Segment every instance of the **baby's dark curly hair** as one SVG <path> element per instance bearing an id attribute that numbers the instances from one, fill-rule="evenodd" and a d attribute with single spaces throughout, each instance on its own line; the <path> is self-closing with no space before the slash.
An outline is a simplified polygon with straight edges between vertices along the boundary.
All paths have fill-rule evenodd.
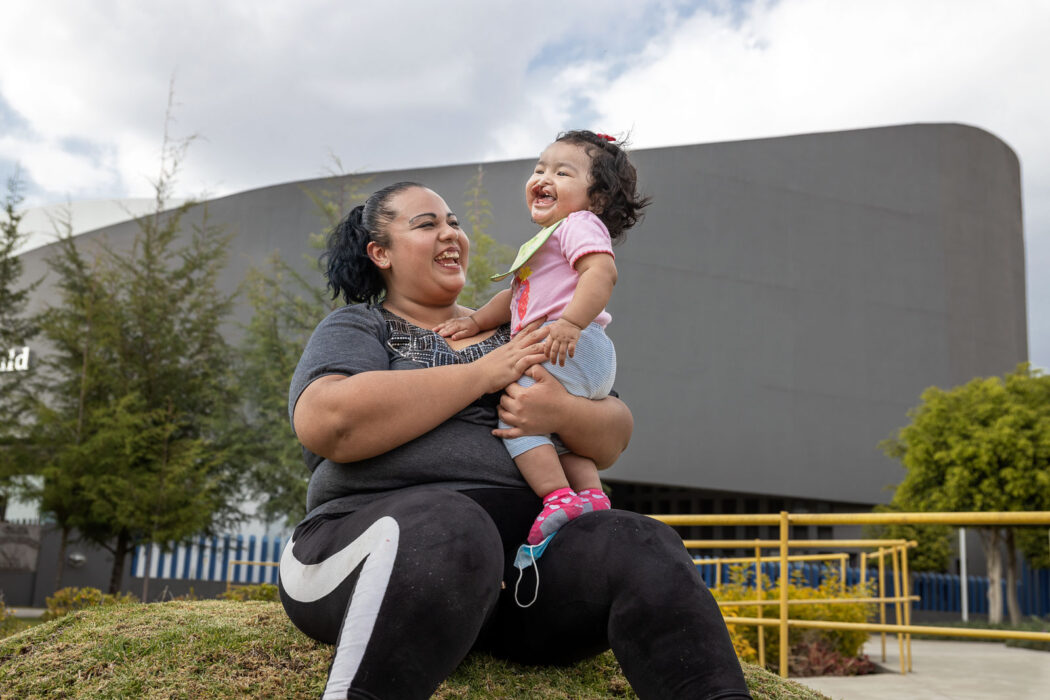
<path id="1" fill-rule="evenodd" d="M 615 241 L 620 240 L 625 233 L 644 216 L 640 210 L 650 204 L 651 198 L 637 195 L 637 171 L 630 162 L 624 149 L 625 141 L 615 142 L 588 130 L 574 130 L 560 133 L 555 142 L 565 142 L 581 146 L 592 160 L 590 174 L 592 182 L 587 193 L 595 213 L 608 228 L 611 238 Z"/>

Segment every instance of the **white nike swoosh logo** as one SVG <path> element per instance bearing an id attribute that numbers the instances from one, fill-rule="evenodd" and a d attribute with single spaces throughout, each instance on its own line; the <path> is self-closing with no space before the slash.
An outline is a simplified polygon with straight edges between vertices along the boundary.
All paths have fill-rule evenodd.
<path id="1" fill-rule="evenodd" d="M 290 541 L 282 554 L 280 569 L 281 583 L 287 595 L 298 602 L 309 603 L 321 599 L 336 589 L 359 564 L 385 542 L 391 542 L 396 550 L 399 534 L 398 524 L 392 517 L 386 516 L 376 521 L 350 544 L 319 563 L 313 564 L 304 564 L 297 559 L 293 552 L 295 541 Z"/>

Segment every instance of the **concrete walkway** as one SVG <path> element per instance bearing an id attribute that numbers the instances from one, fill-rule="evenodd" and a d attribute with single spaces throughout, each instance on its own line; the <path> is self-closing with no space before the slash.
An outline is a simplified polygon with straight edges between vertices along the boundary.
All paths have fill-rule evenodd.
<path id="1" fill-rule="evenodd" d="M 865 644 L 864 651 L 884 672 L 854 677 L 797 678 L 793 679 L 836 700 L 885 700 L 889 698 L 913 698 L 919 700 L 1047 700 L 1050 696 L 1050 653 L 1006 646 L 1000 642 L 973 642 L 912 640 L 912 671 L 905 675 L 900 675 L 900 661 L 896 637 L 887 635 L 886 662 L 881 661 L 881 643 L 876 635 Z"/>

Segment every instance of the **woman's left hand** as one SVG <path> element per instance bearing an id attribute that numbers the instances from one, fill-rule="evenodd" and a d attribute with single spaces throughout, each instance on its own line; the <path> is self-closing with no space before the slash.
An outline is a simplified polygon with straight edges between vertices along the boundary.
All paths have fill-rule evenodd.
<path id="1" fill-rule="evenodd" d="M 612 465 L 627 446 L 633 430 L 633 418 L 628 407 L 617 398 L 610 396 L 597 400 L 571 395 L 542 365 L 536 364 L 524 372 L 537 382 L 526 389 L 515 383 L 506 387 L 499 406 L 499 418 L 511 427 L 492 431 L 498 438 L 513 438 L 528 435 L 544 435 L 556 432 L 571 452 L 591 458 L 601 470 Z"/>
<path id="2" fill-rule="evenodd" d="M 524 372 L 537 382 L 530 387 L 524 388 L 515 382 L 506 387 L 498 408 L 500 420 L 512 426 L 508 429 L 496 429 L 492 434 L 503 439 L 520 437 L 526 435 L 543 435 L 556 432 L 563 423 L 560 412 L 565 399 L 571 396 L 556 378 L 540 365 L 534 365 Z"/>

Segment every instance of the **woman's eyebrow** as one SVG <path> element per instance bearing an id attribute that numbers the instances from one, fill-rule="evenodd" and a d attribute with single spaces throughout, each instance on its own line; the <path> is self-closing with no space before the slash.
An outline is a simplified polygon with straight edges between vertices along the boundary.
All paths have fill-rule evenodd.
<path id="1" fill-rule="evenodd" d="M 409 225 L 413 225 L 416 221 L 418 219 L 429 217 L 429 218 L 434 219 L 438 218 L 436 214 L 428 212 L 419 214 L 409 219 Z"/>

